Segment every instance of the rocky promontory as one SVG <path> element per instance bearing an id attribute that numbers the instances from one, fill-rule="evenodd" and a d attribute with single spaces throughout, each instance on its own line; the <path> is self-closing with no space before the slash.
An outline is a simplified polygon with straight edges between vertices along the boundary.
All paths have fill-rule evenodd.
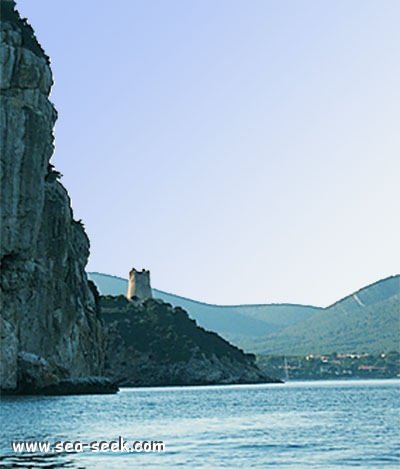
<path id="1" fill-rule="evenodd" d="M 276 382 L 257 368 L 254 355 L 246 354 L 213 332 L 207 331 L 197 325 L 181 307 L 174 307 L 160 300 L 148 299 L 142 302 L 128 301 L 124 296 L 100 298 L 101 311 L 105 324 L 106 347 L 105 358 L 105 373 L 120 386 L 206 385 L 211 384 L 246 384 Z"/>
<path id="2" fill-rule="evenodd" d="M 4 392 L 33 392 L 58 380 L 103 374 L 103 330 L 95 300 L 93 287 L 88 282 L 85 269 L 89 253 L 89 241 L 82 225 L 74 220 L 68 193 L 58 180 L 60 175 L 49 162 L 53 152 L 53 129 L 57 115 L 49 96 L 53 80 L 48 58 L 38 42 L 30 25 L 18 15 L 14 1 L 1 0 L 0 57 L 1 73 L 0 107 L 1 205 L 0 216 L 1 309 L 0 326 L 0 389 Z"/>

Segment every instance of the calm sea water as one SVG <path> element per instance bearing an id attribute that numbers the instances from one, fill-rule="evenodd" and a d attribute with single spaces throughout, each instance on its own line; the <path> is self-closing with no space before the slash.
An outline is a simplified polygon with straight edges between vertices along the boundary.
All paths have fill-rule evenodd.
<path id="1" fill-rule="evenodd" d="M 376 381 L 296 382 L 280 385 L 228 386 L 124 389 L 118 395 L 47 397 L 2 397 L 0 405 L 1 413 L 1 430 L 0 467 L 95 468 L 191 468 L 200 467 L 255 468 L 276 467 L 297 468 L 396 467 L 400 465 L 399 444 L 400 438 L 399 381 Z M 10 440 L 76 441 L 86 443 L 96 440 L 115 440 L 120 436 L 131 443 L 137 440 L 163 440 L 166 446 L 165 453 L 94 453 L 87 451 L 83 453 L 16 454 L 11 450 Z"/>

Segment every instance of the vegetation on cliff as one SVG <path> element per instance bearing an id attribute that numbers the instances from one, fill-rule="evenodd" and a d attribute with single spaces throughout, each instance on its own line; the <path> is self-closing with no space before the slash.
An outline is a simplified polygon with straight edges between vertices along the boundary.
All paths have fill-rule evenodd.
<path id="1" fill-rule="evenodd" d="M 212 384 L 221 383 L 239 383 L 268 382 L 272 381 L 255 366 L 255 355 L 247 354 L 220 337 L 216 333 L 207 331 L 197 326 L 195 320 L 189 318 L 187 313 L 181 308 L 172 306 L 159 300 L 149 299 L 141 303 L 128 301 L 122 296 L 117 297 L 100 297 L 100 304 L 106 332 L 106 357 L 105 362 L 106 374 L 122 385 Z"/>
<path id="2" fill-rule="evenodd" d="M 45 53 L 39 42 L 38 42 L 33 29 L 25 18 L 21 18 L 19 14 L 15 9 L 15 0 L 2 0 L 0 3 L 0 17 L 2 22 L 6 22 L 13 25 L 15 29 L 17 29 L 20 35 L 22 47 L 33 52 L 37 56 L 45 59 L 48 64 L 50 63 L 50 59 Z"/>
<path id="3" fill-rule="evenodd" d="M 134 345 L 137 350 L 144 353 L 151 353 L 154 359 L 167 362 L 188 361 L 194 356 L 199 357 L 203 355 L 209 357 L 214 354 L 218 357 L 229 356 L 242 363 L 248 363 L 249 359 L 255 360 L 253 355 L 245 354 L 239 349 L 233 346 L 213 332 L 209 332 L 197 326 L 196 321 L 189 318 L 187 312 L 181 308 L 172 306 L 159 300 L 148 299 L 138 304 L 128 302 L 124 297 L 118 297 L 114 300 L 106 297 L 101 299 L 101 305 L 102 315 L 107 325 L 118 320 L 118 330 L 125 343 Z M 125 326 L 129 320 L 129 327 Z"/>

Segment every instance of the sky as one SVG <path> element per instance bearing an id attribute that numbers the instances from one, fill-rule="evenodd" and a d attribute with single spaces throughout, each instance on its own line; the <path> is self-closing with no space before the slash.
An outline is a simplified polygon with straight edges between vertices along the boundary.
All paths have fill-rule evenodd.
<path id="1" fill-rule="evenodd" d="M 83 221 L 92 245 L 87 270 L 126 278 L 131 267 L 150 269 L 153 288 L 211 304 L 294 303 L 325 306 L 375 281 L 400 272 L 400 76 L 399 41 L 400 1 L 338 0 L 334 2 L 315 0 L 89 0 L 81 2 L 45 0 L 16 0 L 21 16 L 28 18 L 51 61 L 55 84 L 50 97 L 60 114 L 55 129 L 55 153 L 51 159 L 71 197 L 75 218 Z"/>

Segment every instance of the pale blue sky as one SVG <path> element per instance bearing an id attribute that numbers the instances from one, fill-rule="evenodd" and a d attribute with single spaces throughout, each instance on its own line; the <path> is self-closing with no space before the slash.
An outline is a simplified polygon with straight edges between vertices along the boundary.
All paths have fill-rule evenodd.
<path id="1" fill-rule="evenodd" d="M 151 269 L 153 287 L 197 300 L 220 304 L 288 302 L 325 306 L 367 284 L 400 271 L 400 255 L 400 87 L 400 1 L 244 0 L 146 0 L 85 1 L 21 0 L 17 4 L 22 15 L 27 17 L 51 60 L 55 81 L 52 98 L 59 112 L 53 163 L 64 175 L 62 180 L 72 198 L 75 217 L 84 221 L 92 245 L 88 270 L 126 277 L 131 267 Z"/>

